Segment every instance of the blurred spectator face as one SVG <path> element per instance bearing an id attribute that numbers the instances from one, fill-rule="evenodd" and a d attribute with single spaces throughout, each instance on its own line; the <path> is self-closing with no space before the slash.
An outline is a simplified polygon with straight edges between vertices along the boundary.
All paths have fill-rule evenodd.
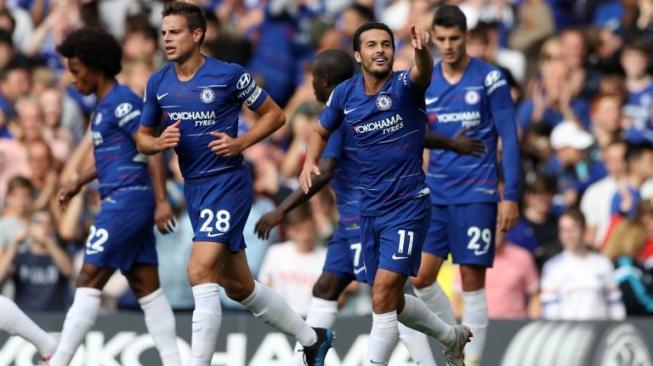
<path id="1" fill-rule="evenodd" d="M 29 93 L 31 87 L 30 83 L 29 74 L 27 70 L 22 68 L 16 68 L 11 70 L 7 73 L 6 78 L 2 84 L 2 94 L 9 100 L 14 102 L 20 97 Z"/>
<path id="2" fill-rule="evenodd" d="M 39 101 L 44 114 L 45 125 L 50 128 L 56 128 L 59 126 L 61 118 L 63 112 L 62 107 L 63 101 L 60 92 L 56 89 L 53 88 L 44 90 L 39 96 Z"/>
<path id="3" fill-rule="evenodd" d="M 0 69 L 4 69 L 10 62 L 14 56 L 14 48 L 11 42 L 11 36 L 1 31 L 4 34 L 0 35 Z"/>
<path id="4" fill-rule="evenodd" d="M 488 51 L 488 47 L 487 42 L 484 42 L 484 40 L 478 37 L 470 37 L 467 43 L 466 50 L 467 54 L 471 57 L 485 59 L 487 55 Z"/>
<path id="5" fill-rule="evenodd" d="M 640 216 L 640 220 L 646 230 L 648 239 L 649 238 L 653 238 L 653 212 L 648 212 Z"/>
<path id="6" fill-rule="evenodd" d="M 598 96 L 592 105 L 591 114 L 591 119 L 593 124 L 600 128 L 610 132 L 616 132 L 622 128 L 622 117 L 621 113 L 622 107 L 620 97 L 612 95 L 613 96 Z"/>
<path id="7" fill-rule="evenodd" d="M 646 71 L 648 64 L 648 60 L 646 54 L 638 50 L 635 49 L 625 48 L 621 56 L 621 64 L 628 78 L 634 78 L 639 79 L 646 75 Z"/>
<path id="8" fill-rule="evenodd" d="M 564 166 L 571 166 L 575 165 L 580 162 L 584 159 L 585 155 L 584 151 L 570 147 L 565 147 L 556 151 L 557 156 Z"/>
<path id="9" fill-rule="evenodd" d="M 29 142 L 39 140 L 42 136 L 42 131 L 44 124 L 43 112 L 42 111 L 39 103 L 34 99 L 26 98 L 18 101 L 16 105 L 16 110 L 22 130 L 24 139 Z"/>
<path id="10" fill-rule="evenodd" d="M 45 142 L 39 141 L 28 144 L 28 161 L 31 171 L 33 178 L 37 179 L 41 179 L 45 177 L 49 171 L 52 165 L 52 158 L 49 146 Z"/>
<path id="11" fill-rule="evenodd" d="M 442 62 L 453 65 L 457 64 L 465 56 L 466 50 L 466 44 L 467 38 L 466 33 L 456 26 L 452 27 L 444 27 L 435 25 L 433 28 L 433 42 L 440 54 Z"/>
<path id="12" fill-rule="evenodd" d="M 356 60 L 361 66 L 361 68 L 369 73 L 378 77 L 384 77 L 393 70 L 394 52 L 394 48 L 393 41 L 390 34 L 384 30 L 380 29 L 371 29 L 360 34 L 360 51 L 356 51 L 354 54 Z"/>
<path id="13" fill-rule="evenodd" d="M 524 202 L 527 208 L 535 212 L 540 216 L 545 217 L 549 215 L 551 208 L 554 196 L 553 192 L 537 191 L 527 191 L 524 195 Z"/>
<path id="14" fill-rule="evenodd" d="M 558 37 L 552 37 L 545 41 L 540 49 L 539 60 L 542 63 L 547 61 L 552 60 L 560 59 L 561 55 L 561 48 L 560 41 Z"/>
<path id="15" fill-rule="evenodd" d="M 346 36 L 348 38 L 352 38 L 358 28 L 362 25 L 369 21 L 360 15 L 356 10 L 350 8 L 346 8 L 341 14 L 341 27 L 342 31 Z"/>
<path id="16" fill-rule="evenodd" d="M 638 158 L 630 160 L 629 167 L 631 172 L 645 179 L 653 178 L 653 150 L 646 149 Z"/>
<path id="17" fill-rule="evenodd" d="M 165 54 L 168 61 L 174 62 L 186 59 L 191 54 L 202 36 L 202 31 L 196 28 L 192 33 L 185 17 L 181 15 L 169 15 L 163 18 L 161 29 Z"/>
<path id="18" fill-rule="evenodd" d="M 342 48 L 342 35 L 339 30 L 333 28 L 325 30 L 319 40 L 317 48 L 318 51 L 326 50 L 331 49 L 338 49 Z"/>
<path id="19" fill-rule="evenodd" d="M 15 27 L 15 22 L 8 10 L 5 8 L 4 1 L 0 1 L 3 4 L 0 4 L 0 9 L 2 9 L 0 12 L 0 29 L 1 29 L 9 33 L 9 34 L 13 34 Z"/>
<path id="20" fill-rule="evenodd" d="M 582 240 L 583 236 L 584 228 L 582 224 L 567 214 L 563 214 L 558 221 L 558 227 L 559 239 L 564 249 L 574 252 L 583 247 L 584 245 Z"/>
<path id="21" fill-rule="evenodd" d="M 567 87 L 569 74 L 569 69 L 566 64 L 559 60 L 552 60 L 545 62 L 542 66 L 542 81 L 545 92 L 548 98 L 553 101 L 557 101 L 562 93 L 563 89 Z"/>
<path id="22" fill-rule="evenodd" d="M 125 59 L 130 60 L 138 59 L 139 60 L 151 60 L 153 57 L 157 49 L 157 41 L 147 37 L 142 32 L 133 32 L 126 35 L 123 47 L 123 52 Z"/>
<path id="23" fill-rule="evenodd" d="M 304 220 L 288 225 L 288 236 L 293 242 L 296 248 L 301 252 L 310 252 L 315 248 L 316 244 L 315 238 L 316 236 L 316 226 L 315 222 L 311 216 L 306 216 Z"/>
<path id="24" fill-rule="evenodd" d="M 20 186 L 12 187 L 10 186 L 5 199 L 5 206 L 7 210 L 10 210 L 19 216 L 24 217 L 30 213 L 32 204 L 32 190 L 28 187 Z"/>
<path id="25" fill-rule="evenodd" d="M 566 64 L 573 69 L 580 68 L 584 64 L 587 48 L 584 36 L 580 31 L 570 30 L 565 32 L 560 36 L 561 48 L 561 55 Z"/>
<path id="26" fill-rule="evenodd" d="M 42 244 L 49 238 L 52 238 L 54 235 L 54 231 L 53 222 L 50 214 L 46 211 L 38 211 L 33 214 L 30 221 L 29 232 L 31 237 L 35 243 Z"/>
<path id="27" fill-rule="evenodd" d="M 143 96 L 147 82 L 149 78 L 153 71 L 152 67 L 147 63 L 143 61 L 139 61 L 132 64 L 126 69 L 127 73 L 125 83 L 128 87 L 138 95 Z"/>
<path id="28" fill-rule="evenodd" d="M 626 165 L 625 158 L 627 147 L 625 143 L 616 143 L 608 145 L 604 150 L 603 153 L 603 158 L 606 169 L 609 175 L 613 177 L 621 177 L 625 175 L 626 171 Z"/>

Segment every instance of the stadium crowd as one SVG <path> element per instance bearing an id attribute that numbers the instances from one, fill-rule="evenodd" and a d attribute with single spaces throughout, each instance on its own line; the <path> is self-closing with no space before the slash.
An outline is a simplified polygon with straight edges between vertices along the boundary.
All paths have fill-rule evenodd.
<path id="1" fill-rule="evenodd" d="M 467 16 L 469 30 L 468 54 L 500 66 L 511 84 L 521 142 L 522 183 L 521 220 L 512 231 L 497 234 L 497 254 L 494 267 L 486 274 L 490 318 L 620 319 L 628 315 L 653 315 L 653 84 L 651 54 L 653 47 L 653 0 L 474 0 L 458 1 L 414 0 L 195 0 L 206 10 L 208 29 L 203 47 L 207 55 L 246 66 L 285 112 L 289 122 L 269 139 L 243 152 L 254 180 L 255 199 L 245 230 L 248 260 L 255 276 L 278 291 L 297 312 L 305 314 L 326 253 L 324 247 L 338 222 L 333 194 L 326 189 L 287 217 L 285 224 L 263 240 L 254 233 L 257 221 L 297 188 L 308 137 L 322 108 L 312 92 L 310 66 L 312 57 L 325 49 L 351 50 L 353 32 L 366 21 L 378 20 L 390 25 L 397 38 L 395 69 L 407 69 L 413 59 L 409 35 L 412 24 L 429 31 L 434 10 L 441 3 L 458 4 Z M 90 137 L 86 132 L 96 100 L 75 91 L 56 47 L 72 30 L 85 26 L 103 27 L 122 41 L 123 69 L 117 78 L 142 97 L 148 77 L 163 64 L 158 31 L 163 2 L 144 0 L 0 0 L 0 270 L 1 293 L 11 296 L 24 311 L 65 311 L 71 303 L 76 269 L 80 267 L 90 222 L 100 206 L 98 187 L 87 187 L 62 212 L 56 202 L 56 190 L 89 162 Z M 174 310 L 193 310 L 193 296 L 185 274 L 193 235 L 183 200 L 183 182 L 175 155 L 168 151 L 168 193 L 178 221 L 174 234 L 157 236 L 161 284 Z M 104 312 L 139 307 L 124 278 L 117 274 L 104 291 Z M 369 289 L 353 285 L 346 293 L 345 314 L 370 314 Z M 447 265 L 438 279 L 460 313 L 460 286 L 453 265 Z M 243 108 L 239 130 L 250 128 L 251 112 Z M 223 308 L 237 311 L 241 306 L 223 296 Z"/>

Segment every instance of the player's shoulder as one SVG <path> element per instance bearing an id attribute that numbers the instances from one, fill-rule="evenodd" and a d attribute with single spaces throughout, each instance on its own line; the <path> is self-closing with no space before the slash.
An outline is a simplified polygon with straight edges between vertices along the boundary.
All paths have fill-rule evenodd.
<path id="1" fill-rule="evenodd" d="M 228 76 L 238 76 L 238 77 L 247 72 L 247 70 L 241 65 L 224 61 L 208 56 L 204 56 L 207 67 L 203 68 L 204 73 L 209 73 L 213 75 Z"/>
<path id="2" fill-rule="evenodd" d="M 359 74 L 357 74 L 352 77 L 339 83 L 332 91 L 330 96 L 326 103 L 326 107 L 331 107 L 334 97 L 339 101 L 341 101 L 349 96 L 352 92 L 356 90 L 355 86 L 362 82 L 362 76 Z"/>
<path id="3" fill-rule="evenodd" d="M 481 79 L 485 87 L 488 88 L 496 87 L 497 83 L 503 80 L 503 83 L 505 83 L 505 77 L 503 71 L 497 66 L 476 58 L 471 58 L 470 61 L 469 70 L 475 74 L 479 79 Z"/>

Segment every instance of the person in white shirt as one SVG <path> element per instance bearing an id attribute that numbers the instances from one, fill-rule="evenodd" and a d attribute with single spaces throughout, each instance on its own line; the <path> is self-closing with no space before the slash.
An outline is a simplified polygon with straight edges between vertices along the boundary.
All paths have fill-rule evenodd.
<path id="1" fill-rule="evenodd" d="M 615 320 L 625 318 L 625 310 L 618 287 L 614 281 L 613 266 L 610 260 L 604 255 L 591 251 L 583 240 L 583 234 L 585 227 L 585 219 L 580 211 L 573 209 L 566 212 L 560 217 L 558 225 L 559 237 L 564 249 L 562 253 L 554 257 L 545 263 L 542 274 L 541 291 L 542 314 L 545 319 L 560 320 Z"/>
<path id="2" fill-rule="evenodd" d="M 618 188 L 617 181 L 626 175 L 626 163 L 625 158 L 627 147 L 625 140 L 614 140 L 602 149 L 602 155 L 608 175 L 600 180 L 590 185 L 583 195 L 580 204 L 580 208 L 587 221 L 587 228 L 585 232 L 585 241 L 592 246 L 599 248 L 603 245 L 606 233 L 610 223 L 611 204 L 614 196 Z"/>
<path id="3" fill-rule="evenodd" d="M 286 217 L 286 227 L 289 241 L 273 245 L 268 249 L 259 273 L 259 281 L 269 286 L 284 298 L 294 311 L 305 317 L 308 313 L 312 297 L 312 290 L 315 283 L 321 274 L 323 265 L 326 258 L 326 249 L 316 244 L 317 227 L 307 203 L 289 212 Z"/>

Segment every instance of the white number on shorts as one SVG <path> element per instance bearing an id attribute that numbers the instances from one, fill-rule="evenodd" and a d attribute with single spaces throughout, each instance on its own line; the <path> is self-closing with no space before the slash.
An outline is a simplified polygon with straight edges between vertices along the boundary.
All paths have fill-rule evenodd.
<path id="1" fill-rule="evenodd" d="M 399 237 L 399 244 L 398 253 L 403 253 L 404 251 L 405 237 L 408 236 L 409 241 L 407 251 L 407 255 L 411 255 L 412 254 L 412 250 L 414 237 L 414 231 L 398 230 Z"/>
<path id="2" fill-rule="evenodd" d="M 199 231 L 209 233 L 213 231 L 213 227 L 211 226 L 211 222 L 215 220 L 214 227 L 220 232 L 227 232 L 230 227 L 229 219 L 230 221 L 230 215 L 229 211 L 225 210 L 218 210 L 215 214 L 209 209 L 203 209 L 200 213 L 200 217 L 204 222 L 201 227 Z"/>
<path id="3" fill-rule="evenodd" d="M 353 262 L 354 268 L 358 268 L 360 264 L 360 259 L 362 247 L 362 243 L 354 243 L 350 245 L 351 250 L 354 251 L 354 255 Z"/>
<path id="4" fill-rule="evenodd" d="M 90 229 L 89 235 L 86 243 L 87 251 L 86 249 L 87 254 L 94 254 L 99 253 L 104 251 L 104 246 L 103 248 L 104 243 L 108 240 L 109 236 L 108 231 L 102 228 L 98 229 L 93 225 Z"/>
<path id="5" fill-rule="evenodd" d="M 479 256 L 484 254 L 488 252 L 490 246 L 492 235 L 491 230 L 487 228 L 481 230 L 478 226 L 473 226 L 468 229 L 467 234 L 471 238 L 467 246 L 467 248 L 474 251 L 475 255 Z M 483 241 L 483 245 L 479 243 L 479 239 Z"/>

